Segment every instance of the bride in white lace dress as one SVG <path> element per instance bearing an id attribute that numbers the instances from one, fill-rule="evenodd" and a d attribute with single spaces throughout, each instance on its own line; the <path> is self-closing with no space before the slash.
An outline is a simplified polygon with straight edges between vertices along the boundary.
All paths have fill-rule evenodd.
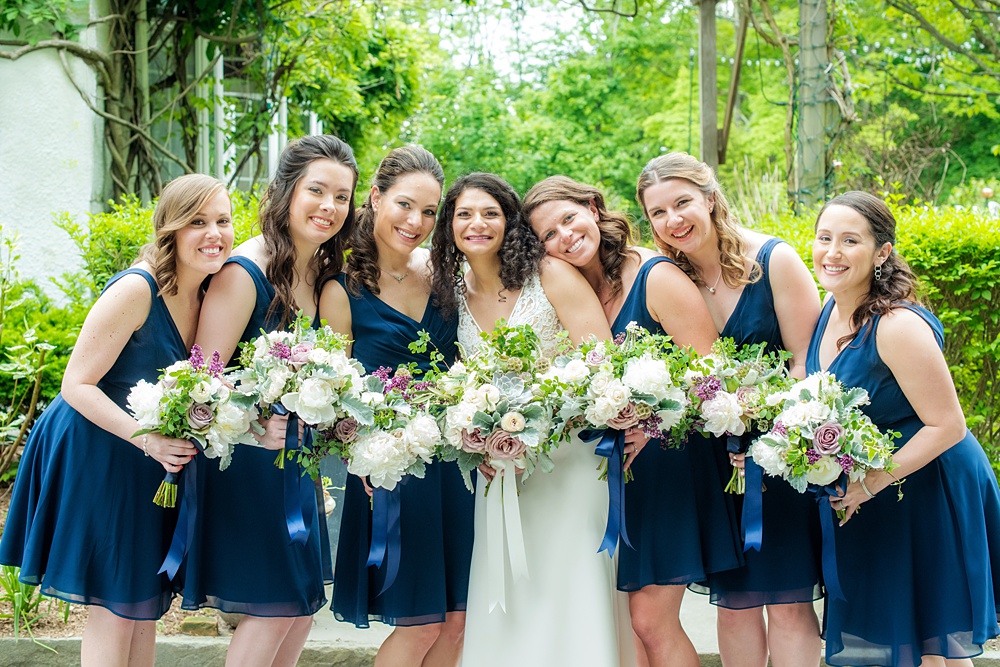
<path id="1" fill-rule="evenodd" d="M 633 645 L 626 598 L 615 589 L 615 562 L 605 553 L 597 553 L 607 521 L 608 492 L 606 484 L 598 479 L 598 459 L 593 447 L 575 436 L 552 453 L 555 469 L 549 473 L 536 472 L 524 485 L 518 480 L 520 513 L 528 576 L 515 581 L 505 554 L 504 606 L 493 605 L 486 551 L 486 478 L 492 470 L 481 471 L 477 485 L 475 534 L 462 663 L 465 667 L 579 665 L 609 666 L 634 664 Z M 611 334 L 599 302 L 581 275 L 565 262 L 542 257 L 536 237 L 519 220 L 520 203 L 514 190 L 497 176 L 476 173 L 460 178 L 449 191 L 434 234 L 432 255 L 437 303 L 445 310 L 458 310 L 460 343 L 466 355 L 476 354 L 481 331 L 492 331 L 497 320 L 505 319 L 509 325 L 531 325 L 539 336 L 545 355 L 555 356 L 557 335 L 565 329 L 575 344 L 592 335 L 608 339 Z M 463 275 L 463 259 L 470 269 Z"/>

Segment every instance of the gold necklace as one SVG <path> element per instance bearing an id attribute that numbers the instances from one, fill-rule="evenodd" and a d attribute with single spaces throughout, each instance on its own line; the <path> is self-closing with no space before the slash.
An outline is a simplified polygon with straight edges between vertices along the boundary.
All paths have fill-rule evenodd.
<path id="1" fill-rule="evenodd" d="M 396 275 L 390 272 L 386 271 L 387 274 L 394 279 L 399 283 L 401 283 L 411 273 L 408 269 L 406 272 L 401 275 Z"/>

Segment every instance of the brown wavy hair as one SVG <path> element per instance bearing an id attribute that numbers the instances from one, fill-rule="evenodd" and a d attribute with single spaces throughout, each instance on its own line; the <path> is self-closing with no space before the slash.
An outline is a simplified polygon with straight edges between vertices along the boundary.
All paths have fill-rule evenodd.
<path id="1" fill-rule="evenodd" d="M 289 213 L 295 188 L 312 162 L 321 159 L 328 159 L 348 167 L 353 175 L 348 213 L 343 226 L 337 234 L 322 244 L 310 261 L 308 268 L 309 274 L 315 275 L 314 296 L 318 303 L 324 283 L 341 272 L 348 240 L 355 226 L 354 193 L 358 178 L 358 168 L 353 151 L 347 143 L 332 135 L 313 135 L 300 138 L 288 144 L 281 154 L 276 175 L 269 184 L 260 204 L 258 219 L 264 241 L 267 264 L 266 276 L 275 290 L 275 297 L 268 309 L 268 318 L 280 312 L 279 327 L 284 328 L 293 320 L 299 308 L 292 290 L 295 279 L 296 252 L 289 230 Z"/>
<path id="2" fill-rule="evenodd" d="M 170 181 L 163 189 L 153 212 L 154 240 L 141 248 L 136 262 L 145 261 L 153 268 L 153 274 L 161 295 L 172 296 L 177 294 L 176 253 L 176 242 L 175 233 L 189 224 L 204 205 L 221 191 L 226 192 L 225 185 L 213 177 L 201 174 L 188 174 Z"/>
<path id="3" fill-rule="evenodd" d="M 378 283 L 381 271 L 378 266 L 378 251 L 374 235 L 375 214 L 369 194 L 356 214 L 357 224 L 350 241 L 351 251 L 347 258 L 346 281 L 348 290 L 355 296 L 359 296 L 363 287 L 375 296 L 381 292 Z M 399 178 L 412 173 L 426 173 L 435 179 L 443 189 L 444 175 L 441 165 L 433 155 L 421 146 L 408 145 L 394 149 L 383 158 L 372 179 L 372 185 L 384 196 L 395 184 Z"/>
<path id="4" fill-rule="evenodd" d="M 850 208 L 859 214 L 867 221 L 869 230 L 874 237 L 877 249 L 887 242 L 893 246 L 889 256 L 881 265 L 881 279 L 876 281 L 873 270 L 870 280 L 868 292 L 853 313 L 851 320 L 852 332 L 837 340 L 837 350 L 855 339 L 862 326 L 875 315 L 885 316 L 902 300 L 919 304 L 918 290 L 919 281 L 906 262 L 896 251 L 896 221 L 890 209 L 881 198 L 862 191 L 850 191 L 835 197 L 826 203 L 819 212 L 814 230 L 818 227 L 819 219 L 829 207 L 837 205 Z M 870 329 L 864 336 L 871 334 Z"/>
<path id="5" fill-rule="evenodd" d="M 538 272 L 545 248 L 531 230 L 521 219 L 521 201 L 513 187 L 500 177 L 489 173 L 475 172 L 457 179 L 447 192 L 442 209 L 438 216 L 432 239 L 431 262 L 433 270 L 433 290 L 436 306 L 447 315 L 454 313 L 458 306 L 457 294 L 464 294 L 466 289 L 462 266 L 465 258 L 455 244 L 453 222 L 457 200 L 463 192 L 469 189 L 481 190 L 498 202 L 505 219 L 504 237 L 498 252 L 500 263 L 500 278 L 504 290 L 520 290 L 530 276 Z"/>
<path id="6" fill-rule="evenodd" d="M 635 231 L 628 217 L 623 213 L 608 210 L 602 192 L 596 187 L 580 183 L 566 176 L 556 175 L 547 178 L 536 184 L 526 193 L 522 207 L 522 217 L 530 227 L 530 216 L 541 205 L 551 201 L 570 201 L 582 206 L 588 207 L 593 203 L 598 213 L 597 223 L 600 235 L 599 257 L 606 280 L 612 289 L 611 298 L 617 296 L 622 290 L 622 272 L 627 258 L 631 256 L 638 257 L 638 253 L 630 247 L 636 242 Z"/>
<path id="7" fill-rule="evenodd" d="M 647 163 L 640 174 L 637 185 L 636 198 L 648 221 L 649 217 L 644 200 L 645 191 L 653 185 L 671 179 L 683 179 L 695 185 L 705 197 L 713 199 L 714 203 L 710 216 L 718 237 L 718 248 L 723 280 L 731 288 L 756 282 L 763 275 L 760 265 L 752 257 L 749 273 L 745 267 L 748 244 L 740 232 L 740 224 L 731 208 L 713 169 L 705 163 L 684 152 L 672 152 L 654 158 Z M 660 238 L 651 223 L 651 230 L 658 249 L 677 263 L 695 283 L 705 284 L 702 276 L 698 274 L 685 254 L 673 248 Z"/>

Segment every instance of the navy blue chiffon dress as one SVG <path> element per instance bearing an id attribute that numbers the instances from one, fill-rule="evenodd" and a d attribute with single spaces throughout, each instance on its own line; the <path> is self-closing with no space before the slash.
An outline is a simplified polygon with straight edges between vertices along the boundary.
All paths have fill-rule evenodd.
<path id="1" fill-rule="evenodd" d="M 776 604 L 810 602 L 822 597 L 821 578 L 821 536 L 818 511 L 813 496 L 799 493 L 781 478 L 766 477 L 762 502 L 762 534 L 760 550 L 750 549 L 744 552 L 746 564 L 741 568 L 713 574 L 709 578 L 707 590 L 697 584 L 690 587 L 697 592 L 709 592 L 712 603 L 728 608 L 741 609 Z M 745 285 L 736 307 L 719 336 L 732 339 L 738 346 L 765 343 L 767 353 L 784 349 L 768 271 L 772 249 L 783 241 L 772 238 L 764 243 L 755 258 L 762 271 L 759 281 Z M 725 438 L 716 438 L 714 444 L 717 459 L 726 478 L 731 474 L 732 468 L 729 461 Z M 744 495 L 733 495 L 737 519 L 741 527 Z"/>
<path id="2" fill-rule="evenodd" d="M 730 495 L 722 492 L 725 485 L 709 439 L 693 434 L 683 446 L 664 449 L 658 440 L 650 441 L 631 467 L 633 479 L 625 485 L 625 512 L 627 533 L 633 548 L 625 544 L 618 545 L 618 588 L 623 591 L 636 591 L 648 585 L 683 585 L 706 580 L 709 574 L 739 567 L 742 563 L 742 548 Z M 662 262 L 674 263 L 666 257 L 653 257 L 642 265 L 619 313 L 611 327 L 614 335 L 621 334 L 632 321 L 654 333 L 664 333 L 663 328 L 650 314 L 646 305 L 646 284 L 650 269 Z"/>
<path id="3" fill-rule="evenodd" d="M 897 500 L 896 489 L 889 487 L 861 506 L 861 511 L 845 525 L 836 528 L 836 556 L 845 600 L 828 599 L 825 617 L 826 660 L 829 665 L 869 665 L 911 667 L 921 664 L 921 654 L 958 658 L 980 655 L 983 643 L 998 634 L 997 584 L 1000 580 L 1000 491 L 984 450 L 969 431 L 964 438 L 921 469 L 908 475 L 902 487 L 903 499 Z M 881 316 L 875 316 L 861 327 L 856 338 L 840 351 L 828 368 L 844 385 L 866 388 L 872 402 L 862 408 L 880 429 L 901 432 L 895 443 L 901 449 L 923 425 L 890 371 L 878 355 L 875 333 Z M 834 302 L 831 298 L 824 308 L 809 347 L 807 372 L 820 372 L 819 348 Z M 943 345 L 943 326 L 930 312 L 912 303 L 899 303 L 920 316 L 934 332 L 939 344 Z"/>
<path id="4" fill-rule="evenodd" d="M 183 608 L 213 607 L 227 612 L 266 617 L 294 617 L 312 615 L 326 603 L 324 580 L 328 580 L 331 567 L 326 522 L 322 504 L 315 502 L 303 505 L 303 517 L 308 528 L 308 537 L 304 544 L 291 541 L 287 527 L 284 504 L 284 476 L 301 476 L 295 463 L 286 460 L 284 471 L 275 466 L 276 451 L 240 444 L 234 452 L 231 465 L 221 472 L 216 461 L 203 459 L 199 466 L 200 487 L 195 536 L 183 568 Z M 268 318 L 267 313 L 276 292 L 259 266 L 247 257 L 233 256 L 226 263 L 236 263 L 250 274 L 256 289 L 256 304 L 240 341 L 245 342 L 278 327 L 277 317 Z M 312 484 L 306 476 L 300 483 Z"/>
<path id="5" fill-rule="evenodd" d="M 381 595 L 387 567 L 366 566 L 370 544 L 372 514 L 370 500 L 358 476 L 348 474 L 336 560 L 332 609 L 337 620 L 365 628 L 373 620 L 400 627 L 443 622 L 447 612 L 466 610 L 473 544 L 474 496 L 466 488 L 456 463 L 436 462 L 427 466 L 425 478 L 405 477 L 400 486 L 401 561 L 394 583 Z M 353 355 L 370 373 L 382 366 L 393 368 L 412 362 L 427 370 L 430 357 L 411 353 L 408 348 L 423 329 L 449 365 L 456 358 L 457 318 L 445 319 L 430 300 L 419 322 L 393 308 L 363 287 L 359 297 L 346 289 L 346 275 L 337 278 L 347 291 L 351 303 Z"/>
<path id="6" fill-rule="evenodd" d="M 0 564 L 20 566 L 20 581 L 39 586 L 42 593 L 72 602 L 102 606 L 120 617 L 137 620 L 157 620 L 169 609 L 173 595 L 172 586 L 166 575 L 157 573 L 170 542 L 178 512 L 155 505 L 152 500 L 166 472 L 161 464 L 130 443 L 96 426 L 64 401 L 60 394 L 44 411 L 33 427 L 21 458 L 0 546 Z M 141 327 L 133 333 L 111 368 L 97 385 L 116 404 L 126 410 L 127 394 L 140 379 L 155 384 L 161 369 L 190 355 L 150 274 L 135 267 L 112 276 L 109 286 L 128 274 L 141 275 L 148 283 L 152 298 L 149 315 Z"/>

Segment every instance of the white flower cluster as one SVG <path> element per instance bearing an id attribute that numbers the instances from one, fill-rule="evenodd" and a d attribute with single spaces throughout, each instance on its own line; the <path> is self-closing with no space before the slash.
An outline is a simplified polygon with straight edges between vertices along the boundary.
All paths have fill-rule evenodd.
<path id="1" fill-rule="evenodd" d="M 374 430 L 361 435 L 351 444 L 348 471 L 353 474 L 367 476 L 373 486 L 393 490 L 405 474 L 411 474 L 412 467 L 419 461 L 430 463 L 435 449 L 442 435 L 434 419 L 425 414 L 418 414 L 409 421 L 406 426 L 392 431 Z"/>

